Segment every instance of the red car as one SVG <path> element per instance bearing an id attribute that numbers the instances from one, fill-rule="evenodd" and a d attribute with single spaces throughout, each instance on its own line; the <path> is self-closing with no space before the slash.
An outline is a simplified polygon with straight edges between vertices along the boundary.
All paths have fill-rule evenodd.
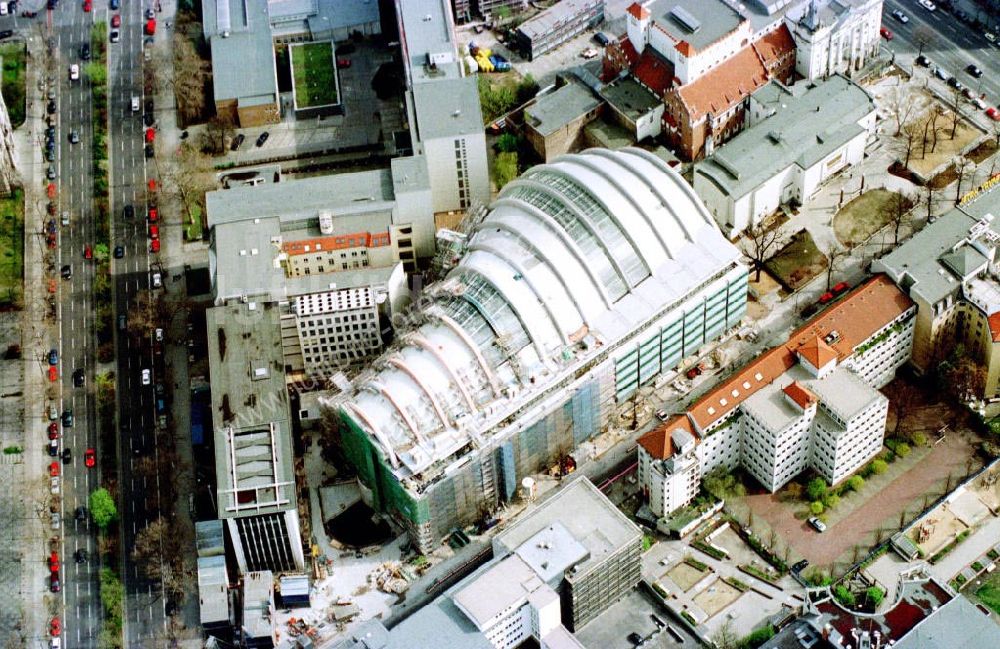
<path id="1" fill-rule="evenodd" d="M 882 27 L 880 30 L 880 35 L 887 40 L 890 41 L 893 39 L 893 33 L 889 29 Z"/>
<path id="2" fill-rule="evenodd" d="M 154 240 L 158 240 L 159 238 L 158 225 L 153 224 L 149 226 L 149 235 L 150 239 Z"/>
<path id="3" fill-rule="evenodd" d="M 58 381 L 59 376 L 58 375 L 58 370 L 56 366 L 50 366 L 48 369 L 48 374 L 50 382 L 54 382 Z"/>
<path id="4" fill-rule="evenodd" d="M 50 622 L 50 634 L 54 637 L 60 636 L 61 632 L 61 623 L 60 618 L 54 617 Z"/>
<path id="5" fill-rule="evenodd" d="M 86 12 L 91 12 L 92 8 L 92 0 L 84 0 L 83 5 L 83 11 Z"/>
<path id="6" fill-rule="evenodd" d="M 144 31 L 145 35 L 150 36 L 155 35 L 156 27 L 156 23 L 155 19 L 148 19 L 144 26 Z"/>
<path id="7" fill-rule="evenodd" d="M 150 208 L 148 212 L 148 219 L 150 223 L 156 223 L 158 220 L 158 213 L 156 208 Z"/>
<path id="8" fill-rule="evenodd" d="M 833 300 L 835 296 L 832 292 L 826 292 L 819 298 L 818 303 L 821 304 L 826 304 Z"/>
<path id="9" fill-rule="evenodd" d="M 55 477 L 60 475 L 60 465 L 58 461 L 54 461 L 50 463 L 49 472 L 50 476 Z"/>
<path id="10" fill-rule="evenodd" d="M 119 14 L 116 14 L 112 16 L 111 21 L 111 26 L 114 28 L 119 28 L 121 24 L 121 18 Z"/>
<path id="11" fill-rule="evenodd" d="M 59 430 L 57 422 L 51 422 L 48 427 L 48 437 L 50 440 L 54 440 L 58 438 Z"/>
<path id="12" fill-rule="evenodd" d="M 93 468 L 96 464 L 96 451 L 92 448 L 88 448 L 85 452 L 84 460 L 86 468 Z"/>
<path id="13" fill-rule="evenodd" d="M 155 239 L 150 242 L 150 252 L 154 253 L 158 253 L 160 250 L 160 241 L 157 239 Z"/>
<path id="14" fill-rule="evenodd" d="M 995 121 L 1000 121 L 1000 112 L 997 108 L 991 107 L 984 111 L 988 117 Z"/>
<path id="15" fill-rule="evenodd" d="M 88 246 L 85 246 L 84 254 L 84 258 L 88 260 L 92 259 L 93 257 L 92 247 L 90 245 L 86 245 Z"/>
<path id="16" fill-rule="evenodd" d="M 155 130 L 152 128 L 146 128 L 144 136 L 146 144 L 152 144 L 155 140 Z"/>
<path id="17" fill-rule="evenodd" d="M 52 551 L 49 558 L 49 568 L 51 573 L 58 573 L 60 566 L 60 562 L 58 554 L 56 551 Z"/>
<path id="18" fill-rule="evenodd" d="M 840 295 L 850 289 L 850 285 L 846 282 L 839 282 L 832 288 L 832 292 L 836 295 Z"/>
<path id="19" fill-rule="evenodd" d="M 351 67 L 351 60 L 349 59 L 342 58 L 337 60 L 337 66 L 341 68 L 347 68 Z"/>

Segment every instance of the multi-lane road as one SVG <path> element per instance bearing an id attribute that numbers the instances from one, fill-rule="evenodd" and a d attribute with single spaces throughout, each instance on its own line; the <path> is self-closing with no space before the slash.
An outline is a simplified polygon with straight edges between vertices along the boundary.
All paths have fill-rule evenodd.
<path id="1" fill-rule="evenodd" d="M 985 38 L 984 33 L 959 20 L 952 14 L 941 9 L 931 12 L 918 5 L 915 0 L 884 0 L 882 25 L 893 32 L 893 39 L 886 44 L 904 64 L 911 66 L 921 48 L 917 43 L 920 39 L 915 37 L 921 32 L 931 35 L 930 42 L 922 48 L 922 52 L 931 60 L 933 66 L 939 66 L 977 93 L 986 95 L 985 102 L 994 107 L 1000 104 L 1000 49 Z M 978 80 L 964 70 L 970 64 L 974 64 L 984 72 Z M 894 10 L 902 11 L 910 20 L 905 24 L 891 15 Z M 943 83 L 935 79 L 934 83 Z"/>

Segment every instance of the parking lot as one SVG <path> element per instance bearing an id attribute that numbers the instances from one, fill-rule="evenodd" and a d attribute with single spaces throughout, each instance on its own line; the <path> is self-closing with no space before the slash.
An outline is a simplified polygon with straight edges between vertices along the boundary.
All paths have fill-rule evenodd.
<path id="1" fill-rule="evenodd" d="M 589 649 L 633 649 L 637 644 L 629 637 L 634 633 L 645 642 L 641 646 L 651 648 L 696 647 L 700 643 L 654 601 L 653 597 L 640 587 L 633 590 L 603 613 L 575 633 L 578 640 Z"/>

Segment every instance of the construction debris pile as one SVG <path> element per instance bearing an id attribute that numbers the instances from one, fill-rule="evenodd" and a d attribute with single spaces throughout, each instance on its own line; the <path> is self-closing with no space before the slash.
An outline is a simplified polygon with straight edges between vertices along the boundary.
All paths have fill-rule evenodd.
<path id="1" fill-rule="evenodd" d="M 402 570 L 401 563 L 397 561 L 389 561 L 381 564 L 372 572 L 370 577 L 374 582 L 377 588 L 384 592 L 392 594 L 402 594 L 408 589 L 409 584 L 403 574 Z"/>

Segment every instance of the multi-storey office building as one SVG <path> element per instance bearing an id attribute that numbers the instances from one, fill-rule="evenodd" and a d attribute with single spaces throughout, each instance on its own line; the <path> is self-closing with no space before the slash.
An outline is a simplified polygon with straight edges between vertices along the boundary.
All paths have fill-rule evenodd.
<path id="1" fill-rule="evenodd" d="M 359 376 L 353 387 L 327 402 L 342 415 L 342 440 L 346 455 L 357 468 L 369 503 L 400 520 L 424 552 L 455 527 L 479 520 L 513 495 L 519 480 L 555 462 L 603 429 L 615 407 L 629 399 L 638 389 L 738 324 L 745 312 L 747 275 L 736 250 L 722 235 L 689 186 L 660 159 L 636 148 L 613 151 L 594 149 L 533 168 L 508 185 L 465 242 L 466 252 L 444 279 L 426 288 L 427 306 L 409 315 L 418 326 L 397 336 L 398 343 L 376 363 L 377 371 Z"/>
<path id="2" fill-rule="evenodd" d="M 206 316 L 209 370 L 212 384 L 212 419 L 215 449 L 218 517 L 225 522 L 240 572 L 304 570 L 304 561 L 293 467 L 290 410 L 283 363 L 278 308 L 274 303 L 231 302 L 209 309 Z"/>
<path id="3" fill-rule="evenodd" d="M 543 12 L 519 25 L 514 34 L 515 44 L 522 56 L 529 61 L 554 49 L 586 30 L 599 24 L 604 18 L 604 0 L 561 0 Z"/>
<path id="4" fill-rule="evenodd" d="M 910 359 L 918 307 L 883 274 L 865 283 L 792 334 L 786 342 L 760 356 L 679 415 L 639 439 L 638 478 L 656 516 L 663 516 L 690 503 L 697 493 L 701 477 L 718 466 L 742 467 L 770 491 L 775 491 L 809 467 L 832 484 L 840 483 L 881 450 L 889 401 L 877 391 L 894 377 L 896 369 Z"/>
<path id="5" fill-rule="evenodd" d="M 1000 243 L 1000 226 L 994 217 L 1000 214 L 1000 189 L 994 188 L 957 207 L 927 226 L 891 253 L 872 262 L 872 270 L 886 272 L 917 304 L 918 312 L 912 364 L 919 372 L 930 372 L 960 343 L 987 371 L 980 398 L 993 399 L 1000 395 L 1000 284 L 997 263 L 997 248 Z"/>

